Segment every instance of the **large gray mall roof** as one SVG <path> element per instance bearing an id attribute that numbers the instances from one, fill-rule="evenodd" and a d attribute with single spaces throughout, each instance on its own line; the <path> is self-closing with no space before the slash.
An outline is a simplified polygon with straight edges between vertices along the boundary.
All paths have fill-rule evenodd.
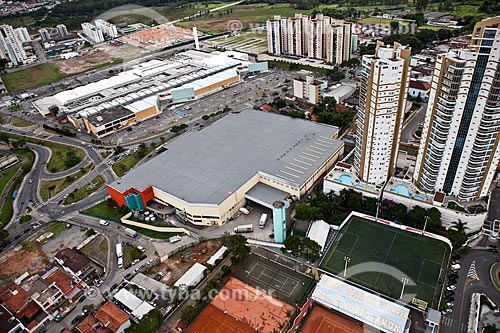
<path id="1" fill-rule="evenodd" d="M 260 171 L 291 185 L 300 186 L 332 155 L 343 145 L 342 141 L 330 138 L 338 132 L 337 127 L 265 112 L 248 109 L 238 114 L 230 114 L 200 131 L 189 131 L 167 145 L 168 150 L 131 171 L 122 178 L 113 182 L 111 186 L 121 192 L 133 187 L 139 190 L 152 186 L 189 203 L 208 204 L 218 204 Z"/>

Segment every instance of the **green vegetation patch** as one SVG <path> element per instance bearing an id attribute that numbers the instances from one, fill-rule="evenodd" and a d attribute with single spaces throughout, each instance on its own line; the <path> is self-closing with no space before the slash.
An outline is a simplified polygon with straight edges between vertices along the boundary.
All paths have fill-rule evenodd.
<path id="1" fill-rule="evenodd" d="M 223 32 L 235 29 L 235 27 L 229 27 L 228 22 L 235 20 L 241 21 L 242 26 L 236 28 L 245 28 L 249 27 L 250 23 L 265 23 L 267 19 L 271 19 L 275 15 L 279 15 L 293 17 L 296 13 L 300 12 L 304 14 L 309 14 L 312 10 L 299 10 L 287 3 L 281 4 L 256 3 L 258 4 L 247 4 L 234 6 L 218 11 L 212 12 L 206 16 L 202 16 L 191 20 L 178 23 L 178 25 L 187 28 L 191 28 L 195 26 L 201 31 L 212 33 L 216 33 Z"/>
<path id="2" fill-rule="evenodd" d="M 496 262 L 498 263 L 493 264 L 490 270 L 490 273 L 492 281 L 495 286 L 499 291 L 500 289 L 500 262 Z"/>
<path id="3" fill-rule="evenodd" d="M 126 333 L 138 333 L 151 332 L 155 332 L 159 329 L 163 322 L 163 317 L 159 309 L 155 308 L 146 315 L 137 323 L 133 323 L 130 327 L 125 330 Z"/>
<path id="4" fill-rule="evenodd" d="M 19 164 L 16 165 L 8 169 L 3 171 L 1 176 L 0 179 L 0 193 L 2 193 L 2 192 L 9 181 L 16 173 L 19 170 L 20 166 Z"/>
<path id="5" fill-rule="evenodd" d="M 11 144 L 22 143 L 27 142 L 47 147 L 52 151 L 51 157 L 47 165 L 48 172 L 61 172 L 69 169 L 80 162 L 85 156 L 85 152 L 81 148 L 32 138 L 8 133 L 0 133 L 0 141 L 10 141 Z M 75 164 L 77 158 L 80 160 Z"/>
<path id="6" fill-rule="evenodd" d="M 53 64 L 45 63 L 17 71 L 4 74 L 2 78 L 9 92 L 14 92 L 21 91 L 45 85 L 59 80 L 66 77 L 67 75 L 59 72 L 59 68 Z"/>
<path id="7" fill-rule="evenodd" d="M 19 222 L 22 224 L 28 222 L 30 222 L 32 220 L 32 216 L 30 215 L 23 215 L 22 217 L 21 215 Z"/>
<path id="8" fill-rule="evenodd" d="M 77 173 L 61 178 L 51 180 L 47 181 L 42 181 L 40 185 L 40 195 L 43 200 L 46 201 L 60 192 L 69 186 L 82 177 L 93 168 L 93 164 L 80 169 Z"/>
<path id="9" fill-rule="evenodd" d="M 344 257 L 347 256 L 351 259 L 347 267 L 356 267 L 361 272 L 349 277 L 349 268 L 347 272 L 349 280 L 353 281 L 373 290 L 380 292 L 395 299 L 399 298 L 402 287 L 402 278 L 407 277 L 410 281 L 405 288 L 405 294 L 415 294 L 417 298 L 427 301 L 430 307 L 436 307 L 439 300 L 441 268 L 445 265 L 450 254 L 449 247 L 443 242 L 427 237 L 354 216 L 347 223 L 339 232 L 320 265 L 322 269 L 334 274 L 338 274 L 344 271 L 345 264 Z M 411 302 L 403 296 L 405 302 Z M 365 267 L 356 265 L 365 265 Z"/>
<path id="10" fill-rule="evenodd" d="M 126 208 L 121 208 L 116 206 L 112 200 L 108 198 L 108 199 L 82 212 L 84 214 L 117 222 L 120 222 L 120 218 L 127 214 L 130 211 Z"/>
<path id="11" fill-rule="evenodd" d="M 11 120 L 11 125 L 18 127 L 27 127 L 32 126 L 35 124 L 33 123 L 28 121 L 20 118 L 14 117 L 12 117 Z"/>
<path id="12" fill-rule="evenodd" d="M 86 197 L 95 192 L 101 188 L 105 182 L 102 176 L 98 175 L 89 183 L 88 183 L 82 187 L 69 194 L 67 198 L 65 200 L 65 204 L 67 205 L 77 201 L 81 200 Z"/>
<path id="13" fill-rule="evenodd" d="M 159 232 L 147 229 L 129 225 L 125 225 L 126 227 L 134 230 L 141 234 L 145 235 L 145 236 L 157 239 L 168 239 L 173 236 L 177 235 L 180 233 L 160 232 Z"/>

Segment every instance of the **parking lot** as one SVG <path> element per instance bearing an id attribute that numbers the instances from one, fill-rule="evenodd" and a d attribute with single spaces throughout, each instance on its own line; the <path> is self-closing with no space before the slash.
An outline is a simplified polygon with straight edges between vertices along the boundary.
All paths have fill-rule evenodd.
<path id="1" fill-rule="evenodd" d="M 245 78 L 241 83 L 199 99 L 168 108 L 158 115 L 154 117 L 132 126 L 125 130 L 120 131 L 104 138 L 104 140 L 110 140 L 112 144 L 119 144 L 147 137 L 165 131 L 165 128 L 178 124 L 187 123 L 192 130 L 198 130 L 209 124 L 218 117 L 206 121 L 201 119 L 203 115 L 214 113 L 223 110 L 226 106 L 235 112 L 263 104 L 272 102 L 276 97 L 284 98 L 284 93 L 281 87 L 275 87 L 284 83 L 287 79 L 291 81 L 296 75 L 296 73 L 274 69 L 269 72 Z M 291 92 L 292 82 L 288 83 Z M 180 109 L 185 115 L 178 114 Z M 274 90 L 279 94 L 273 95 Z"/>

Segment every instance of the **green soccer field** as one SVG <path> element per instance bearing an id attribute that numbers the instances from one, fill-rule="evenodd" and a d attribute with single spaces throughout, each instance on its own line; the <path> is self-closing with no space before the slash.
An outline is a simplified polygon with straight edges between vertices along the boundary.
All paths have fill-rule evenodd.
<path id="1" fill-rule="evenodd" d="M 398 300 L 402 289 L 402 278 L 406 277 L 410 281 L 405 285 L 403 300 L 409 304 L 414 296 L 427 302 L 430 307 L 436 307 L 438 302 L 442 283 L 439 278 L 444 274 L 450 253 L 448 245 L 440 241 L 379 223 L 353 216 L 340 231 L 320 264 L 320 268 L 333 274 L 343 274 L 346 255 L 350 258 L 347 270 L 347 276 L 349 280 Z"/>

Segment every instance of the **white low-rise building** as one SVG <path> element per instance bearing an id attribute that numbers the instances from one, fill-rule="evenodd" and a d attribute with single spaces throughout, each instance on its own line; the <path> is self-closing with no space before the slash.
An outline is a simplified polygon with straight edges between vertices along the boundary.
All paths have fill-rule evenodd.
<path id="1" fill-rule="evenodd" d="M 205 273 L 207 269 L 208 268 L 203 265 L 198 263 L 195 263 L 181 278 L 174 283 L 174 286 L 180 288 L 186 288 L 190 287 L 195 286 L 205 277 Z"/>

